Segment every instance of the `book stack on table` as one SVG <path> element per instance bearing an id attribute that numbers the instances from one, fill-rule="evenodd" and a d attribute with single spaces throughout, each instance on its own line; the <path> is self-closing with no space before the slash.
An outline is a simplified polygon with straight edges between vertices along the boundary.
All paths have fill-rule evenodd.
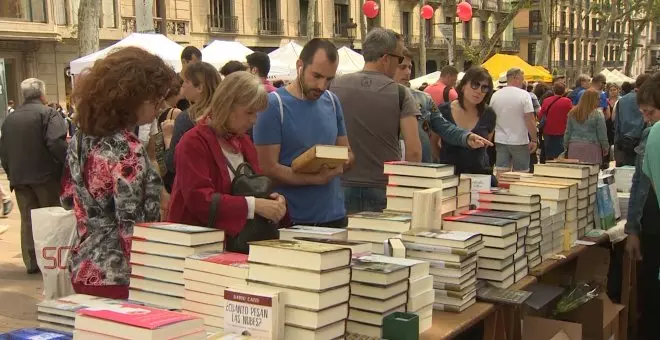
<path id="1" fill-rule="evenodd" d="M 464 215 L 471 216 L 477 216 L 507 220 L 516 224 L 516 231 L 498 239 L 494 236 L 486 236 L 484 233 L 484 240 L 490 240 L 501 247 L 491 245 L 490 247 L 494 249 L 480 252 L 478 263 L 479 271 L 484 276 L 491 276 L 496 273 L 501 272 L 510 272 L 512 264 L 514 273 L 514 281 L 518 283 L 528 272 L 528 267 L 527 256 L 525 256 L 525 242 L 527 230 L 531 221 L 530 214 L 523 212 L 478 209 L 465 212 Z M 495 283 L 496 286 L 506 286 L 506 282 L 500 280 Z M 511 251 L 510 247 L 515 247 L 513 255 L 508 255 Z M 509 225 L 499 221 L 499 223 L 504 226 Z M 489 247 L 487 243 L 485 247 Z"/>
<path id="2" fill-rule="evenodd" d="M 527 257 L 527 268 L 532 268 L 541 263 L 540 248 L 540 243 L 534 244 L 529 241 L 535 241 L 539 242 L 538 237 L 532 236 L 528 239 L 528 235 L 539 235 L 540 230 L 541 208 L 541 197 L 537 194 L 516 194 L 507 189 L 499 189 L 481 193 L 479 201 L 480 209 L 484 209 L 517 212 L 521 212 L 529 214 L 529 223 L 527 227 L 518 229 L 518 235 L 517 248 L 513 258 L 514 263 L 518 263 L 518 270 L 523 270 L 518 276 L 520 278 L 524 277 L 523 263 L 526 261 L 522 258 Z M 515 182 L 510 185 L 514 185 L 522 182 Z M 532 233 L 528 233 L 531 229 Z"/>
<path id="3" fill-rule="evenodd" d="M 406 258 L 430 262 L 430 273 L 433 277 L 433 286 L 435 290 L 434 309 L 450 312 L 460 312 L 474 304 L 476 295 L 476 273 L 478 257 L 477 253 L 484 248 L 481 234 L 468 232 L 440 230 L 418 229 L 414 229 L 402 234 L 402 240 L 406 249 Z"/>
<path id="4" fill-rule="evenodd" d="M 312 238 L 343 241 L 346 241 L 348 233 L 346 229 L 338 228 L 332 228 L 301 225 L 296 225 L 291 227 L 279 229 L 279 239 L 286 240 L 293 240 L 297 238 Z"/>
<path id="5" fill-rule="evenodd" d="M 97 306 L 79 310 L 75 318 L 74 338 L 82 340 L 98 340 L 123 339 L 132 340 L 155 339 L 200 340 L 206 339 L 207 334 L 204 328 L 202 319 L 191 315 L 139 305 L 125 303 L 114 305 Z"/>
<path id="6" fill-rule="evenodd" d="M 584 170 L 575 170 L 580 169 L 588 168 L 588 183 L 586 187 L 587 191 L 581 191 L 578 195 L 578 209 L 582 209 L 586 204 L 587 210 L 586 222 L 578 221 L 580 226 L 586 223 L 585 234 L 595 228 L 595 217 L 597 204 L 596 194 L 598 186 L 598 179 L 600 171 L 600 164 L 596 164 L 580 162 L 568 160 L 557 160 L 547 163 L 551 165 L 563 165 L 565 169 L 573 169 L 572 172 L 566 172 L 561 176 L 566 177 L 575 178 L 579 177 L 584 180 Z M 578 214 L 581 216 L 584 214 Z"/>
<path id="7" fill-rule="evenodd" d="M 383 318 L 394 312 L 406 312 L 418 314 L 419 319 L 419 329 L 420 333 L 430 328 L 432 324 L 432 316 L 435 293 L 433 286 L 433 279 L 429 274 L 429 263 L 411 259 L 389 257 L 376 255 L 354 258 L 352 266 L 350 309 L 347 325 L 347 333 L 352 334 L 359 334 L 379 339 L 382 337 Z"/>
<path id="8" fill-rule="evenodd" d="M 129 299 L 172 309 L 181 309 L 184 295 L 184 261 L 187 256 L 203 252 L 223 250 L 224 233 L 222 230 L 174 223 L 137 223 L 134 228 L 131 252 L 131 276 L 129 292 Z"/>
<path id="9" fill-rule="evenodd" d="M 544 260 L 555 254 L 555 242 L 557 242 L 554 237 L 556 231 L 562 230 L 562 226 L 555 222 L 555 215 L 565 216 L 565 214 L 560 213 L 554 214 L 554 215 L 550 213 L 550 207 L 546 207 L 542 209 L 540 223 L 541 230 L 542 234 L 542 241 L 540 249 L 542 260 Z"/>
<path id="10" fill-rule="evenodd" d="M 503 188 L 507 188 L 508 189 L 510 184 L 518 182 L 525 178 L 530 177 L 533 175 L 529 173 L 517 172 L 506 172 L 504 173 L 503 173 L 499 176 L 498 185 Z"/>
<path id="11" fill-rule="evenodd" d="M 107 305 L 120 304 L 128 301 L 122 300 L 118 300 L 99 297 L 82 294 L 75 294 L 68 296 L 57 299 L 45 300 L 37 303 L 37 319 L 39 322 L 39 327 L 72 333 L 74 328 L 76 312 L 84 308 Z"/>
<path id="12" fill-rule="evenodd" d="M 454 165 L 427 163 L 419 163 L 400 161 L 384 163 L 384 173 L 388 176 L 387 197 L 387 211 L 394 211 L 403 212 L 413 215 L 413 208 L 417 211 L 417 215 L 425 219 L 416 222 L 416 226 L 440 228 L 442 221 L 441 215 L 457 210 L 457 202 L 459 179 L 454 173 Z M 416 193 L 418 197 L 414 199 Z"/>
<path id="13" fill-rule="evenodd" d="M 267 240 L 250 243 L 248 282 L 248 287 L 263 289 L 277 290 L 283 293 L 285 306 L 284 313 L 284 339 L 335 339 L 345 335 L 351 277 L 351 249 L 322 243 L 293 240 Z"/>
<path id="14" fill-rule="evenodd" d="M 401 233 L 410 229 L 412 220 L 410 213 L 391 211 L 385 212 L 364 212 L 353 214 L 348 216 L 347 237 L 349 241 L 361 242 L 371 244 L 371 251 L 375 254 L 385 254 L 385 244 L 388 239 L 396 237 Z"/>
<path id="15" fill-rule="evenodd" d="M 229 287 L 247 286 L 248 260 L 247 255 L 233 252 L 206 252 L 193 255 L 185 259 L 184 275 L 184 299 L 181 309 L 186 313 L 203 318 L 207 331 L 212 332 L 222 331 L 224 327 L 224 310 L 225 306 L 224 291 Z"/>

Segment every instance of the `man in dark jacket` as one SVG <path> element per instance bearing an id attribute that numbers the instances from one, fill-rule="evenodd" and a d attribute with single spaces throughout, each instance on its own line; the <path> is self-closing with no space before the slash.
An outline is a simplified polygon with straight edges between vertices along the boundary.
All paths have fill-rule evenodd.
<path id="1" fill-rule="evenodd" d="M 11 189 L 15 191 L 21 217 L 21 244 L 23 260 L 28 273 L 35 273 L 39 272 L 35 255 L 31 218 L 31 210 L 44 207 L 59 206 L 60 183 L 67 149 L 66 134 L 66 127 L 63 117 L 54 109 L 46 106 L 45 83 L 37 78 L 28 78 L 21 83 L 21 89 L 24 100 L 23 105 L 17 107 L 14 113 L 7 117 L 1 128 L 0 147 L 0 158 L 3 167 L 8 176 Z"/>

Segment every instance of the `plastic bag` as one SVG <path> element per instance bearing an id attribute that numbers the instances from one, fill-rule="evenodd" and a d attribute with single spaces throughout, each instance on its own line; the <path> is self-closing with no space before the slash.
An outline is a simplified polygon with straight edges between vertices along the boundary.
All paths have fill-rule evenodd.
<path id="1" fill-rule="evenodd" d="M 73 211 L 66 210 L 61 207 L 49 207 L 31 210 L 31 214 L 36 258 L 43 277 L 45 299 L 55 299 L 73 294 L 75 294 L 71 281 L 68 265 L 70 257 L 70 250 L 77 241 L 78 237 L 75 217 Z"/>

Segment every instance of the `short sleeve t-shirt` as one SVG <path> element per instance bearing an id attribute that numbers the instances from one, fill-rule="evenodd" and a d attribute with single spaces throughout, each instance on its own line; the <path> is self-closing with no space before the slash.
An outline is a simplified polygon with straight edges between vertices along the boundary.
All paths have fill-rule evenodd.
<path id="1" fill-rule="evenodd" d="M 431 97 L 436 105 L 439 106 L 445 103 L 444 93 L 447 85 L 439 81 L 435 83 L 428 86 L 424 89 L 424 92 L 428 93 Z M 455 101 L 458 97 L 457 91 L 453 88 L 449 90 L 448 96 L 449 102 Z"/>
<path id="2" fill-rule="evenodd" d="M 604 112 L 609 106 L 607 95 L 604 91 L 601 91 L 600 95 L 599 106 Z M 584 93 L 586 89 L 581 89 L 577 94 L 574 99 L 574 105 L 578 104 L 580 99 Z"/>
<path id="3" fill-rule="evenodd" d="M 493 93 L 490 105 L 496 114 L 495 142 L 507 145 L 524 145 L 529 144 L 528 130 L 525 121 L 525 113 L 535 113 L 530 94 L 526 91 L 516 87 L 511 86 L 507 86 Z"/>
<path id="4" fill-rule="evenodd" d="M 341 102 L 346 121 L 346 125 L 352 151 L 355 157 L 355 162 L 350 170 L 341 177 L 344 185 L 358 187 L 384 187 L 387 183 L 387 179 L 383 172 L 383 162 L 401 160 L 401 152 L 399 140 L 400 124 L 401 118 L 420 115 L 419 105 L 408 90 L 402 91 L 403 101 L 399 104 L 399 85 L 390 78 L 380 72 L 361 71 L 355 73 L 339 76 L 333 83 L 331 88 Z"/>
<path id="5" fill-rule="evenodd" d="M 478 174 L 492 174 L 492 168 L 491 168 L 486 148 L 470 149 L 443 142 L 441 150 L 440 161 L 445 164 L 451 164 L 455 165 L 457 174 L 465 173 Z M 496 116 L 494 111 L 490 107 L 486 107 L 471 132 L 485 138 L 494 131 L 496 123 Z M 442 116 L 453 124 L 456 124 L 452 112 L 451 103 L 444 103 L 439 109 Z"/>
<path id="6" fill-rule="evenodd" d="M 334 107 L 330 92 L 326 91 L 317 101 L 302 100 L 292 96 L 285 88 L 281 88 L 276 91 L 282 100 L 283 114 L 281 116 L 279 103 L 274 93 L 269 94 L 269 102 L 267 110 L 258 114 L 253 136 L 256 145 L 280 145 L 279 163 L 286 166 L 291 166 L 292 161 L 311 147 L 318 144 L 335 145 L 337 137 L 346 135 L 343 111 L 338 99 L 334 95 Z M 325 185 L 293 186 L 282 186 L 277 189 L 287 200 L 289 214 L 294 222 L 301 223 L 324 223 L 338 220 L 346 215 L 343 192 L 338 176 Z"/>

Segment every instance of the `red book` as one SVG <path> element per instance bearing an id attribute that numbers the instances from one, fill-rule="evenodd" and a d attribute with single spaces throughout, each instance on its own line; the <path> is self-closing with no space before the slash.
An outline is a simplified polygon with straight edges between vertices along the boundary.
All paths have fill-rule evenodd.
<path id="1" fill-rule="evenodd" d="M 119 337 L 127 339 L 171 339 L 197 332 L 203 327 L 203 319 L 177 312 L 169 311 L 150 307 L 131 304 L 119 304 L 121 305 L 106 306 L 87 308 L 79 310 L 75 323 L 75 328 L 81 330 L 100 333 L 105 335 Z"/>
<path id="2" fill-rule="evenodd" d="M 248 261 L 248 255 L 239 253 L 227 252 L 204 252 L 195 254 L 186 258 L 185 263 L 185 268 L 220 275 L 243 279 L 247 279 Z"/>

